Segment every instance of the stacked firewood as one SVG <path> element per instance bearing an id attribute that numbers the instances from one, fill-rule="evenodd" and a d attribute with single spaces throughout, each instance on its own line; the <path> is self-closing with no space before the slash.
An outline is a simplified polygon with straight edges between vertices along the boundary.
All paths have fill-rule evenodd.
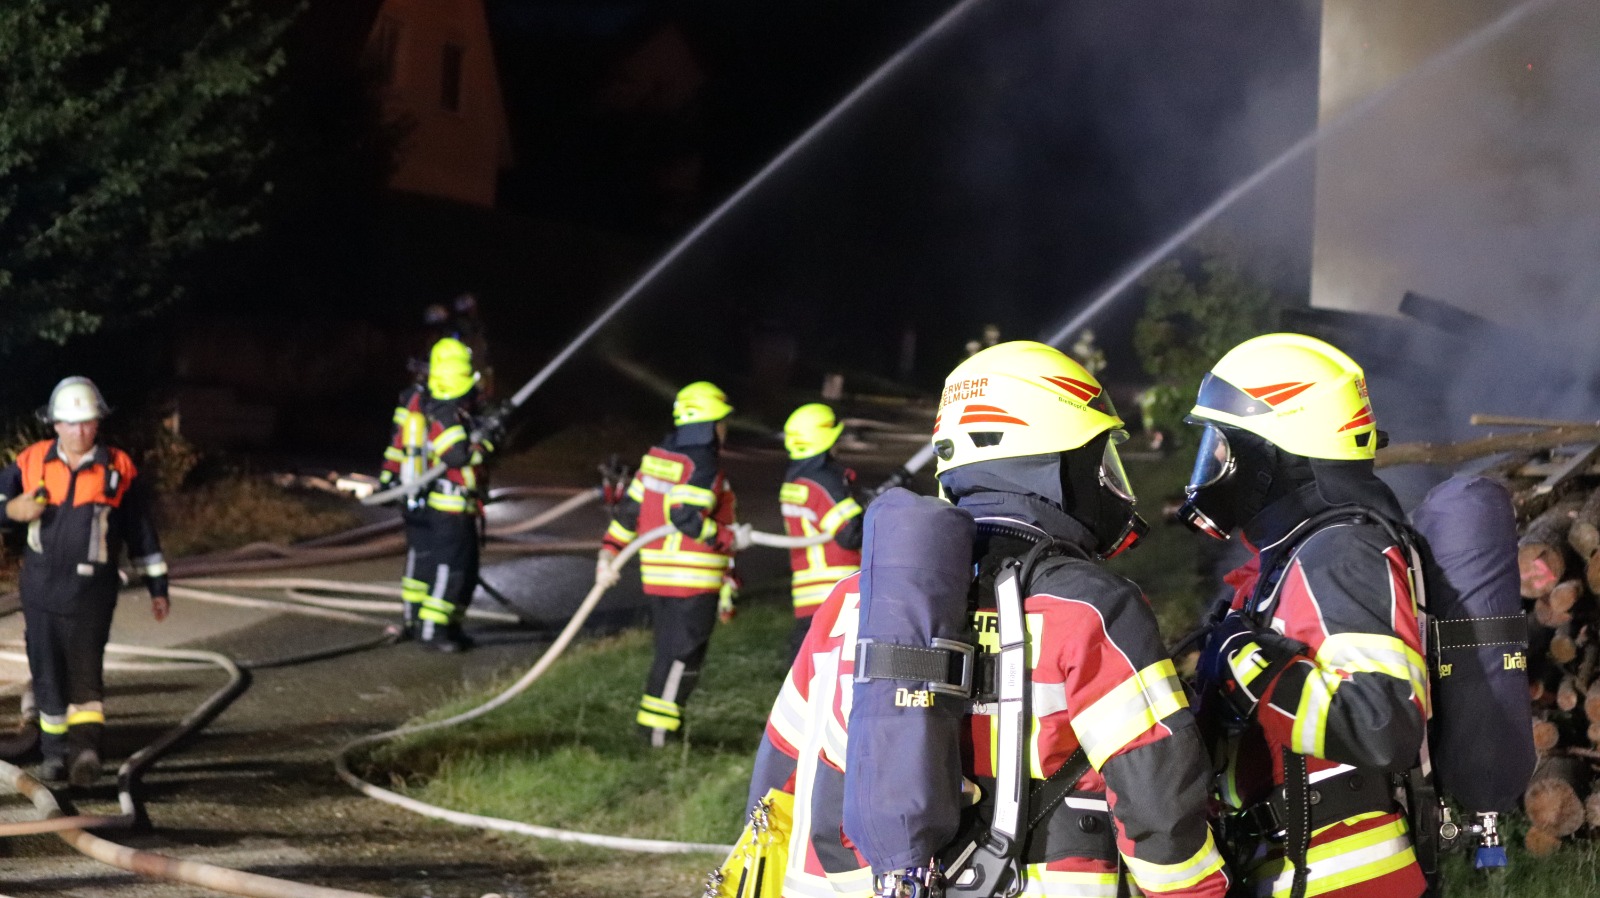
<path id="1" fill-rule="evenodd" d="M 1524 842 L 1531 853 L 1542 855 L 1554 851 L 1562 839 L 1589 827 L 1600 833 L 1600 789 L 1594 788 L 1595 762 L 1600 759 L 1600 602 L 1600 470 L 1595 467 L 1597 448 L 1588 444 L 1570 452 L 1553 451 L 1547 458 L 1525 458 L 1506 463 L 1499 470 L 1513 490 L 1520 517 L 1518 557 L 1522 594 L 1528 611 L 1529 647 L 1527 659 L 1535 744 L 1541 757 L 1523 801 L 1531 825 Z"/>

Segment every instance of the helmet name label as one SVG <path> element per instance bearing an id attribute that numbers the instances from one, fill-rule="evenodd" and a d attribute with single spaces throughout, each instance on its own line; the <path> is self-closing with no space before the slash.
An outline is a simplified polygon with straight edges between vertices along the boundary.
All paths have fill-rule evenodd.
<path id="1" fill-rule="evenodd" d="M 987 377 L 974 379 L 965 379 L 948 383 L 943 390 L 939 405 L 941 409 L 952 402 L 985 396 L 989 381 Z"/>

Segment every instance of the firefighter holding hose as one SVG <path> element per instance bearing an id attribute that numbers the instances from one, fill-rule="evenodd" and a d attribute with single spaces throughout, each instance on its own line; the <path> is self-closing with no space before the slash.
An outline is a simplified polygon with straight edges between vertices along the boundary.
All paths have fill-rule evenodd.
<path id="1" fill-rule="evenodd" d="M 446 337 L 431 348 L 426 384 L 414 385 L 402 393 L 394 411 L 391 444 L 386 448 L 380 482 L 384 485 L 419 483 L 430 469 L 443 465 L 444 473 L 421 485 L 406 498 L 403 512 L 407 542 L 407 560 L 402 580 L 403 624 L 406 637 L 418 639 L 424 647 L 447 653 L 466 651 L 473 643 L 461 625 L 478 583 L 482 500 L 487 488 L 484 466 L 497 434 L 485 432 L 473 415 L 477 401 L 477 378 L 470 349 L 459 340 Z"/>
<path id="2" fill-rule="evenodd" d="M 794 410 L 784 426 L 784 444 L 790 460 L 779 495 L 786 533 L 794 537 L 810 537 L 826 533 L 834 537 L 829 542 L 790 550 L 792 605 L 796 621 L 790 640 L 790 658 L 796 654 L 816 611 L 837 581 L 859 570 L 863 508 L 855 496 L 855 474 L 837 461 L 831 451 L 844 429 L 829 405 L 811 402 Z"/>
<path id="3" fill-rule="evenodd" d="M 748 544 L 749 526 L 735 524 L 735 495 L 721 468 L 720 455 L 731 407 L 724 392 L 709 381 L 696 381 L 680 389 L 673 404 L 674 430 L 643 456 L 622 500 L 616 506 L 597 561 L 597 582 L 607 586 L 615 583 L 614 557 L 639 534 L 670 523 L 678 530 L 645 546 L 640 553 L 641 585 L 649 598 L 655 645 L 654 658 L 635 720 L 643 737 L 654 747 L 662 747 L 682 730 L 684 706 L 697 684 L 716 620 L 732 618 L 735 589 L 733 554 Z"/>
<path id="4" fill-rule="evenodd" d="M 90 786 L 100 774 L 102 737 L 105 725 L 103 661 L 120 583 L 118 560 L 125 546 L 150 595 L 152 616 L 159 622 L 168 616 L 167 568 L 152 518 L 152 495 L 127 453 L 98 441 L 99 422 L 110 412 L 96 385 L 86 377 L 68 377 L 55 386 L 43 414 L 56 430 L 57 438 L 31 444 L 0 475 L 0 493 L 7 519 L 28 525 L 20 588 L 33 693 L 37 704 L 43 757 L 39 778 L 51 783 L 66 780 L 76 787 Z"/>

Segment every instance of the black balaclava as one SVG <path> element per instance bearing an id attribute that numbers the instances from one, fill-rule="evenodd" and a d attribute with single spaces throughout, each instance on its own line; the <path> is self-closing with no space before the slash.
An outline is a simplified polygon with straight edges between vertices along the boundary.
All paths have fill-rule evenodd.
<path id="1" fill-rule="evenodd" d="M 1108 433 L 1103 433 L 1080 448 L 1053 454 L 1042 454 L 984 461 L 954 469 L 944 477 L 950 481 L 944 485 L 957 496 L 975 489 L 997 489 L 1031 495 L 1064 512 L 1084 526 L 1094 537 L 1096 554 L 1106 559 L 1129 547 L 1148 530 L 1148 525 L 1135 513 L 1133 503 L 1117 495 L 1103 485 L 1100 478 L 1100 468 Z"/>
<path id="2" fill-rule="evenodd" d="M 1235 427 L 1223 427 L 1233 459 L 1233 468 L 1215 483 L 1187 490 L 1187 499 L 1177 514 L 1191 529 L 1217 539 L 1227 540 L 1234 531 L 1250 522 L 1263 508 L 1314 481 L 1313 469 L 1309 459 L 1285 451 L 1256 434 Z"/>

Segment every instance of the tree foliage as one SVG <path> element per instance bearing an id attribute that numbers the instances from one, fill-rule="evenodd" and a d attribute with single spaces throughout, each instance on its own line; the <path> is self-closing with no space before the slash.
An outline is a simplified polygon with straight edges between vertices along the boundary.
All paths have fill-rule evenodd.
<path id="1" fill-rule="evenodd" d="M 40 341 L 55 343 L 154 313 L 179 294 L 179 265 L 206 247 L 237 240 L 253 230 L 255 210 L 268 186 L 256 174 L 271 147 L 258 128 L 269 99 L 270 80 L 283 61 L 280 42 L 287 20 L 254 12 L 247 0 L 145 0 L 117 3 L 88 0 L 9 0 L 0 6 L 0 318 L 0 354 Z"/>
<path id="2" fill-rule="evenodd" d="M 1186 430 L 1181 421 L 1192 405 L 1202 378 L 1222 355 L 1243 340 L 1275 329 L 1278 316 L 1272 290 L 1263 279 L 1250 272 L 1239 253 L 1221 245 L 1198 250 L 1195 259 L 1173 259 L 1152 270 L 1141 282 L 1145 290 L 1145 309 L 1135 327 L 1134 346 L 1144 368 L 1157 382 L 1145 395 L 1143 412 L 1148 426 L 1160 429 L 1182 443 Z"/>

